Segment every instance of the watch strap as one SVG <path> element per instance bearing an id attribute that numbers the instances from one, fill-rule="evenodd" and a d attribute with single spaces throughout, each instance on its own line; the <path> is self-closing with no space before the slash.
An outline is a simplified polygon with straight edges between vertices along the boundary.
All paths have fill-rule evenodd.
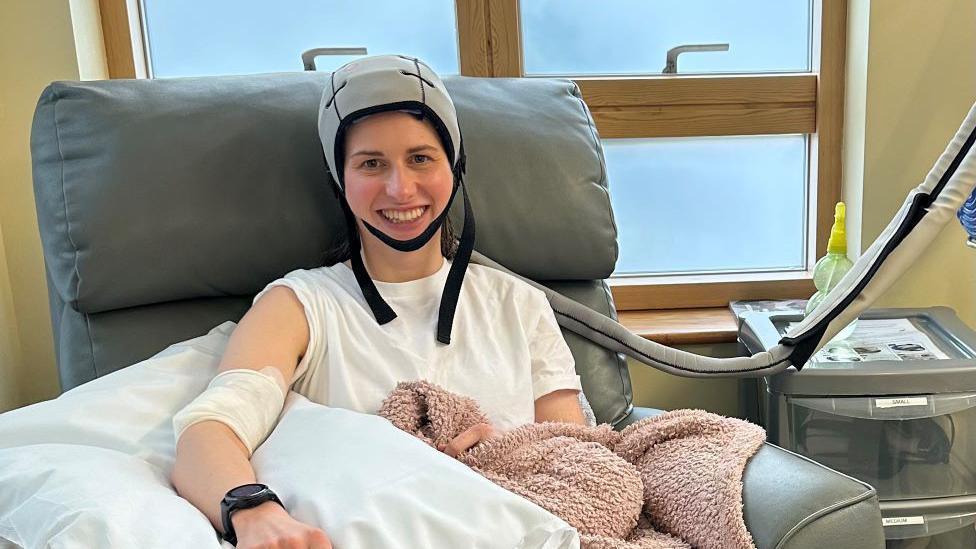
<path id="1" fill-rule="evenodd" d="M 233 515 L 236 511 L 252 508 L 269 501 L 273 501 L 284 508 L 284 506 L 280 499 L 275 493 L 265 486 L 262 493 L 243 501 L 237 498 L 231 498 L 230 493 L 237 488 L 229 490 L 222 500 L 220 505 L 221 511 L 221 519 L 223 530 L 222 538 L 236 547 L 237 539 L 236 532 L 231 519 Z"/>

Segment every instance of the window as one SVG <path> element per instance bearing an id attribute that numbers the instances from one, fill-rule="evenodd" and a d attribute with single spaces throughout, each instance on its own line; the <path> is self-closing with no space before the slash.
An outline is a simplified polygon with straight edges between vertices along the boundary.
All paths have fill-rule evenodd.
<path id="1" fill-rule="evenodd" d="M 318 47 L 367 47 L 370 54 L 403 53 L 424 59 L 439 74 L 459 74 L 457 38 L 453 0 L 426 0 L 422 2 L 405 2 L 393 0 L 331 0 L 326 2 L 290 1 L 270 2 L 255 0 L 215 0 L 203 2 L 191 0 L 142 0 L 147 40 L 149 75 L 160 77 L 256 73 L 302 70 L 301 52 Z M 318 57 L 316 68 L 331 71 L 357 56 Z"/>
<path id="2" fill-rule="evenodd" d="M 604 140 L 604 147 L 614 213 L 617 221 L 620 253 L 615 272 L 617 276 L 653 274 L 784 271 L 803 271 L 805 267 L 806 162 L 807 140 L 803 135 L 773 135 L 765 136 L 699 137 Z"/>
<path id="3" fill-rule="evenodd" d="M 847 0 L 665 0 L 651 3 L 641 0 L 432 0 L 418 4 L 389 0 L 309 2 L 192 2 L 184 0 L 100 0 L 107 53 L 112 77 L 169 76 L 301 70 L 299 52 L 315 47 L 366 47 L 370 53 L 408 53 L 426 59 L 439 73 L 475 76 L 540 77 L 555 75 L 575 79 L 590 108 L 604 144 L 621 246 L 620 258 L 611 284 L 618 310 L 723 306 L 731 299 L 807 297 L 813 290 L 810 271 L 817 256 L 824 254 L 835 202 L 839 199 Z M 327 71 L 350 58 L 320 57 L 316 66 Z M 402 33 L 400 22 L 408 19 L 424 26 Z M 353 24 L 368 18 L 369 25 Z"/>
<path id="4" fill-rule="evenodd" d="M 668 50 L 681 45 L 728 44 L 728 50 L 682 53 L 679 70 L 681 74 L 719 73 L 806 72 L 810 71 L 810 50 L 811 0 L 738 0 L 731 2 L 716 0 L 610 0 L 603 2 L 588 0 L 526 0 L 519 5 L 524 55 L 525 74 L 530 76 L 561 75 L 591 76 L 598 75 L 645 75 L 661 73 L 666 64 Z"/>

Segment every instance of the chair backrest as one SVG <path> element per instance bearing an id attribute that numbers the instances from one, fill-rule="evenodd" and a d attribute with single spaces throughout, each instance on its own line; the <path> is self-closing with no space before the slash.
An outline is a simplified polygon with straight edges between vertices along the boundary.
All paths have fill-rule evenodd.
<path id="1" fill-rule="evenodd" d="M 252 296 L 268 282 L 296 268 L 319 267 L 323 251 L 346 237 L 338 204 L 332 193 L 316 130 L 317 107 L 329 74 L 311 72 L 193 78 L 53 83 L 44 90 L 36 108 L 31 136 L 34 188 L 49 287 L 50 306 L 62 391 L 149 357 L 172 343 L 200 335 L 225 320 L 238 320 L 248 308 Z M 605 280 L 612 272 L 617 256 L 616 229 L 610 205 L 603 154 L 591 116 L 573 82 L 562 80 L 453 78 L 445 79 L 457 107 L 468 156 L 467 184 L 478 224 L 476 249 L 506 266 L 612 317 L 615 310 Z M 599 421 L 613 422 L 628 414 L 631 403 L 630 381 L 624 358 L 567 332 L 584 388 Z"/>

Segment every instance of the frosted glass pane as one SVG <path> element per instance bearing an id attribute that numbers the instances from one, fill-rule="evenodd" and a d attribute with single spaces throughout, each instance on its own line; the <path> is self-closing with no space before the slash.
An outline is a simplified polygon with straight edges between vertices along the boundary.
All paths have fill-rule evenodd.
<path id="1" fill-rule="evenodd" d="M 807 193 L 806 138 L 801 135 L 642 139 L 606 139 L 604 143 L 612 203 L 617 223 L 620 252 L 615 274 L 662 273 L 800 269 L 804 267 Z"/>
<path id="2" fill-rule="evenodd" d="M 678 73 L 810 71 L 811 0 L 671 0 L 665 1 L 627 0 L 523 0 L 520 4 L 526 74 L 542 75 L 549 74 L 575 75 L 598 74 L 660 74 L 666 64 L 666 51 L 678 45 L 729 43 L 727 52 L 684 53 L 679 56 Z"/>
<path id="3" fill-rule="evenodd" d="M 421 58 L 441 75 L 459 74 L 457 35 L 453 0 L 425 0 L 421 2 L 404 2 L 393 0 L 283 0 L 272 2 L 253 0 L 144 0 L 151 61 L 154 76 L 161 77 L 253 73 L 303 70 L 301 52 L 318 47 L 366 47 L 369 54 L 404 54 Z M 319 70 L 332 70 L 355 57 L 351 56 L 318 57 L 316 63 Z"/>

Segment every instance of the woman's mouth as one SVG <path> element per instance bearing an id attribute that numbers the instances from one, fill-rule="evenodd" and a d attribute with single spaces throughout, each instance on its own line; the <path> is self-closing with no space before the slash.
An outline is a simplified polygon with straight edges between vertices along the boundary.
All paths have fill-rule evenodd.
<path id="1" fill-rule="evenodd" d="M 378 211 L 381 217 L 390 224 L 402 229 L 412 228 L 412 226 L 416 225 L 428 210 L 429 206 L 419 206 L 419 207 L 407 209 L 384 209 Z"/>

